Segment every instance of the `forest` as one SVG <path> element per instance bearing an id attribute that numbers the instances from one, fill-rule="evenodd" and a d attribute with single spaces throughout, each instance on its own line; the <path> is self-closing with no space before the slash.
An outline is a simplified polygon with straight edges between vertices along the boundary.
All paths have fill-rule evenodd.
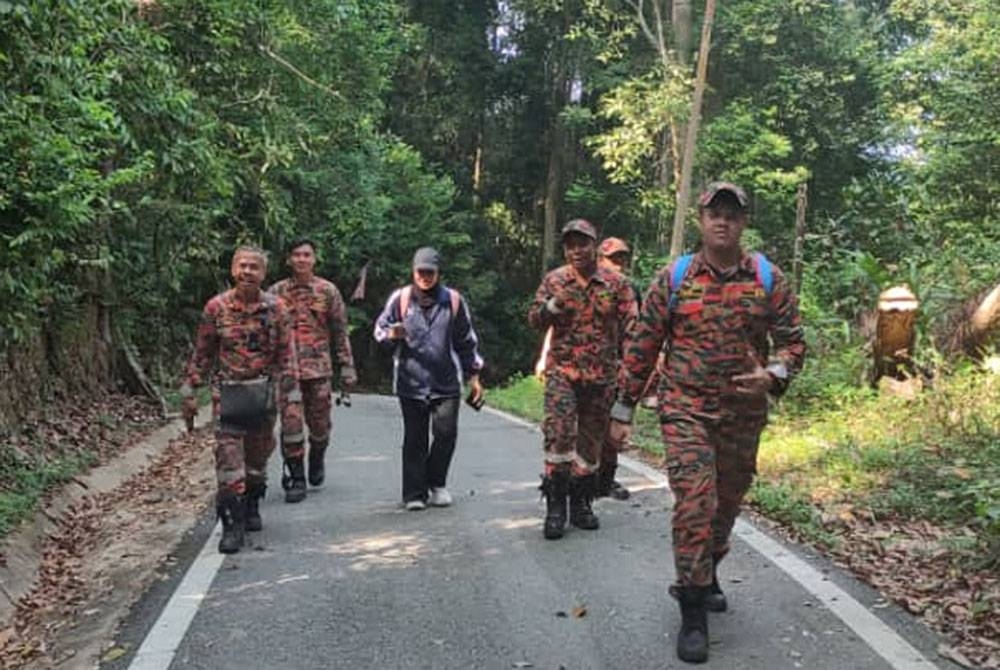
<path id="1" fill-rule="evenodd" d="M 697 246 L 693 193 L 718 178 L 742 184 L 751 195 L 751 224 L 744 241 L 794 275 L 810 346 L 808 362 L 768 435 L 775 449 L 753 494 L 761 510 L 822 547 L 883 518 L 927 520 L 965 535 L 947 560 L 978 576 L 962 616 L 938 612 L 942 629 L 960 633 L 974 659 L 997 659 L 1000 598 L 1000 387 L 997 376 L 982 372 L 991 352 L 989 337 L 968 344 L 968 315 L 1000 280 L 1000 13 L 994 0 L 109 0 L 0 0 L 0 436 L 17 436 L 40 407 L 122 390 L 152 396 L 169 410 L 204 301 L 226 286 L 233 247 L 251 242 L 272 252 L 271 280 L 284 276 L 283 251 L 290 240 L 306 235 L 319 243 L 320 273 L 336 282 L 348 301 L 353 344 L 364 388 L 386 390 L 389 365 L 372 343 L 371 325 L 389 291 L 407 281 L 413 250 L 428 243 L 442 251 L 445 282 L 460 289 L 471 305 L 488 364 L 485 377 L 499 404 L 524 401 L 541 341 L 524 316 L 541 274 L 561 261 L 557 230 L 576 216 L 631 244 L 633 277 L 642 285 L 677 252 Z M 881 290 L 905 284 L 920 303 L 912 358 L 923 387 L 915 399 L 885 398 L 871 387 L 872 313 Z M 22 450 L 2 447 L 0 493 L 17 490 L 16 478 L 41 466 Z M 42 489 L 71 471 L 61 468 L 33 485 Z"/>

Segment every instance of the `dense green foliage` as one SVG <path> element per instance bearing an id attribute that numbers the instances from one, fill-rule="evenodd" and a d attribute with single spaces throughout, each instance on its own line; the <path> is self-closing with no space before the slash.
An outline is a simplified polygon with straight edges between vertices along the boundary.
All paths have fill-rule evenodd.
<path id="1" fill-rule="evenodd" d="M 442 247 L 447 281 L 469 294 L 495 380 L 531 366 L 539 337 L 524 325 L 524 305 L 553 249 L 552 227 L 573 216 L 586 216 L 638 249 L 635 272 L 645 278 L 664 262 L 661 233 L 673 216 L 676 166 L 670 144 L 687 120 L 692 64 L 672 49 L 668 11 L 664 52 L 658 52 L 630 2 L 583 0 L 310 0 L 280 1 L 104 0 L 92 2 L 0 1 L 0 324 L 5 348 L 66 318 L 86 299 L 111 309 L 116 334 L 133 343 L 156 380 L 169 385 L 203 299 L 225 284 L 228 254 L 237 242 L 254 241 L 278 253 L 293 236 L 308 235 L 320 241 L 322 270 L 349 294 L 363 265 L 371 260 L 367 297 L 352 306 L 356 348 L 369 376 L 379 374 L 367 343 L 370 323 L 388 289 L 406 280 L 411 251 L 425 242 Z M 998 109 L 990 75 L 1000 63 L 1000 25 L 988 2 L 927 1 L 736 0 L 719 5 L 694 187 L 720 176 L 742 182 L 753 192 L 753 240 L 787 268 L 791 262 L 796 188 L 810 186 L 803 302 L 822 363 L 814 363 L 801 397 L 818 400 L 856 385 L 865 376 L 851 325 L 886 284 L 905 280 L 925 302 L 924 334 L 962 298 L 994 282 L 1000 239 L 996 208 Z M 697 35 L 700 3 L 694 3 L 693 34 Z"/>

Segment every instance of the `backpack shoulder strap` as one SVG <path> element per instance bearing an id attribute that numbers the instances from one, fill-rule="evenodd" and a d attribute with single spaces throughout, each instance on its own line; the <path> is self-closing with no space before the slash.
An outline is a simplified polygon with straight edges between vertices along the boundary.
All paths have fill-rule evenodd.
<path id="1" fill-rule="evenodd" d="M 765 295 L 770 296 L 772 292 L 774 280 L 773 269 L 773 265 L 763 253 L 755 252 L 753 257 L 754 261 L 756 275 L 758 284 L 764 289 Z"/>
<path id="2" fill-rule="evenodd" d="M 453 288 L 449 288 L 452 317 L 458 314 L 461 306 L 461 296 L 459 292 Z"/>
<path id="3" fill-rule="evenodd" d="M 671 311 L 675 308 L 678 300 L 678 293 L 693 259 L 693 254 L 686 254 L 677 258 L 671 267 L 669 281 L 669 286 L 670 296 L 668 306 Z"/>
<path id="4" fill-rule="evenodd" d="M 405 318 L 411 298 L 412 290 L 412 285 L 406 285 L 400 290 L 399 301 L 399 311 L 401 320 Z"/>

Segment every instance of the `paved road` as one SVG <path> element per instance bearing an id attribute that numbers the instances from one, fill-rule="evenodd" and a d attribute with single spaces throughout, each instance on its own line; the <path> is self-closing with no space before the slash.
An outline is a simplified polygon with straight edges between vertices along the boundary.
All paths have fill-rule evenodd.
<path id="1" fill-rule="evenodd" d="M 459 442 L 450 482 L 457 503 L 451 508 L 406 513 L 399 504 L 401 423 L 395 399 L 357 396 L 353 408 L 335 410 L 335 444 L 328 456 L 328 482 L 299 505 L 285 505 L 275 491 L 261 508 L 266 529 L 254 538 L 254 548 L 220 561 L 211 545 L 195 564 L 222 563 L 204 597 L 175 596 L 196 612 L 169 665 L 171 669 L 326 668 L 536 668 L 553 670 L 679 668 L 672 648 L 680 613 L 664 592 L 673 575 L 668 529 L 669 494 L 660 483 L 629 472 L 623 479 L 637 492 L 631 502 L 600 501 L 597 506 L 603 528 L 595 533 L 571 529 L 560 542 L 542 540 L 539 492 L 540 438 L 536 431 L 492 413 L 462 410 Z M 894 629 L 873 646 L 911 645 L 921 651 L 886 659 L 832 610 L 771 560 L 738 540 L 722 576 L 732 611 L 710 617 L 710 668 L 931 668 L 936 639 L 923 628 L 889 608 L 873 610 Z M 810 562 L 847 592 L 827 598 L 830 604 L 856 597 L 864 615 L 878 596 L 814 558 L 792 559 L 807 567 Z M 138 606 L 123 631 L 137 646 L 155 620 L 166 597 L 162 588 Z M 152 636 L 179 626 L 160 621 Z M 160 653 L 153 663 L 131 667 L 167 667 Z M 271 482 L 279 478 L 276 458 Z"/>

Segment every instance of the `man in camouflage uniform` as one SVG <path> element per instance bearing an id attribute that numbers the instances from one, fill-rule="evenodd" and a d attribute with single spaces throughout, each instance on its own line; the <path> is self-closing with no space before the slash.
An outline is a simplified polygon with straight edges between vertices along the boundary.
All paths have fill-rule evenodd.
<path id="1" fill-rule="evenodd" d="M 630 496 L 630 491 L 615 479 L 618 463 L 618 454 L 621 447 L 608 436 L 603 441 L 598 478 L 597 497 L 610 497 L 616 500 L 627 500 Z M 601 241 L 598 249 L 600 265 L 628 277 L 628 269 L 631 253 L 629 246 L 625 241 L 615 237 L 608 237 Z M 629 282 L 638 306 L 640 296 L 636 285 Z"/>
<path id="2" fill-rule="evenodd" d="M 261 530 L 258 502 L 265 488 L 267 460 L 275 447 L 273 433 L 276 416 L 272 409 L 260 418 L 261 428 L 249 430 L 220 421 L 222 386 L 265 379 L 277 396 L 277 405 L 281 412 L 282 440 L 284 444 L 301 446 L 303 441 L 302 410 L 290 313 L 279 298 L 261 291 L 261 284 L 266 274 L 267 258 L 261 249 L 246 246 L 236 249 L 231 266 L 235 287 L 217 295 L 206 303 L 197 332 L 195 349 L 184 373 L 182 390 L 184 418 L 192 418 L 198 409 L 192 390 L 211 381 L 215 429 L 215 457 L 218 486 L 217 510 L 223 524 L 223 535 L 218 547 L 221 553 L 235 553 L 243 546 L 244 530 Z"/>
<path id="3" fill-rule="evenodd" d="M 597 235 L 593 224 L 577 218 L 566 224 L 561 233 L 566 264 L 548 273 L 539 287 L 528 315 L 531 326 L 543 332 L 552 325 L 553 335 L 546 363 L 544 437 L 545 467 L 542 489 L 548 502 L 543 534 L 548 540 L 562 537 L 567 517 L 566 502 L 569 495 L 571 523 L 581 529 L 596 530 L 600 525 L 590 506 L 597 490 L 596 474 L 608 424 L 608 413 L 613 401 L 621 341 L 637 314 L 635 297 L 627 281 L 620 273 L 597 265 Z"/>
<path id="4" fill-rule="evenodd" d="M 658 390 L 660 419 L 669 479 L 675 499 L 672 522 L 674 553 L 677 581 L 669 590 L 679 601 L 683 619 L 676 652 L 686 662 L 705 662 L 708 651 L 707 611 L 724 611 L 727 604 L 718 583 L 716 567 L 729 549 L 729 537 L 742 501 L 755 473 L 759 438 L 767 419 L 768 395 L 779 396 L 802 365 L 805 348 L 796 299 L 782 273 L 761 256 L 744 253 L 739 240 L 747 223 L 748 197 L 741 187 L 727 183 L 714 183 L 699 197 L 699 219 L 703 245 L 675 286 L 674 265 L 661 270 L 647 293 L 640 316 L 625 345 L 618 402 L 612 407 L 610 432 L 614 440 L 627 439 L 634 408 L 664 343 L 668 344 Z"/>
<path id="5" fill-rule="evenodd" d="M 333 371 L 331 356 L 331 339 L 334 341 L 342 388 L 346 390 L 355 384 L 357 380 L 348 333 L 346 307 L 338 288 L 332 283 L 313 274 L 316 263 L 315 245 L 310 239 L 299 239 L 290 244 L 288 260 L 293 276 L 275 283 L 268 291 L 285 301 L 291 311 L 299 370 L 299 378 L 309 435 L 308 482 L 315 487 L 321 485 L 325 477 L 324 458 L 331 434 L 331 378 Z M 306 497 L 306 480 L 302 443 L 287 445 L 282 442 L 282 453 L 287 474 L 283 479 L 286 502 L 297 503 Z"/>

